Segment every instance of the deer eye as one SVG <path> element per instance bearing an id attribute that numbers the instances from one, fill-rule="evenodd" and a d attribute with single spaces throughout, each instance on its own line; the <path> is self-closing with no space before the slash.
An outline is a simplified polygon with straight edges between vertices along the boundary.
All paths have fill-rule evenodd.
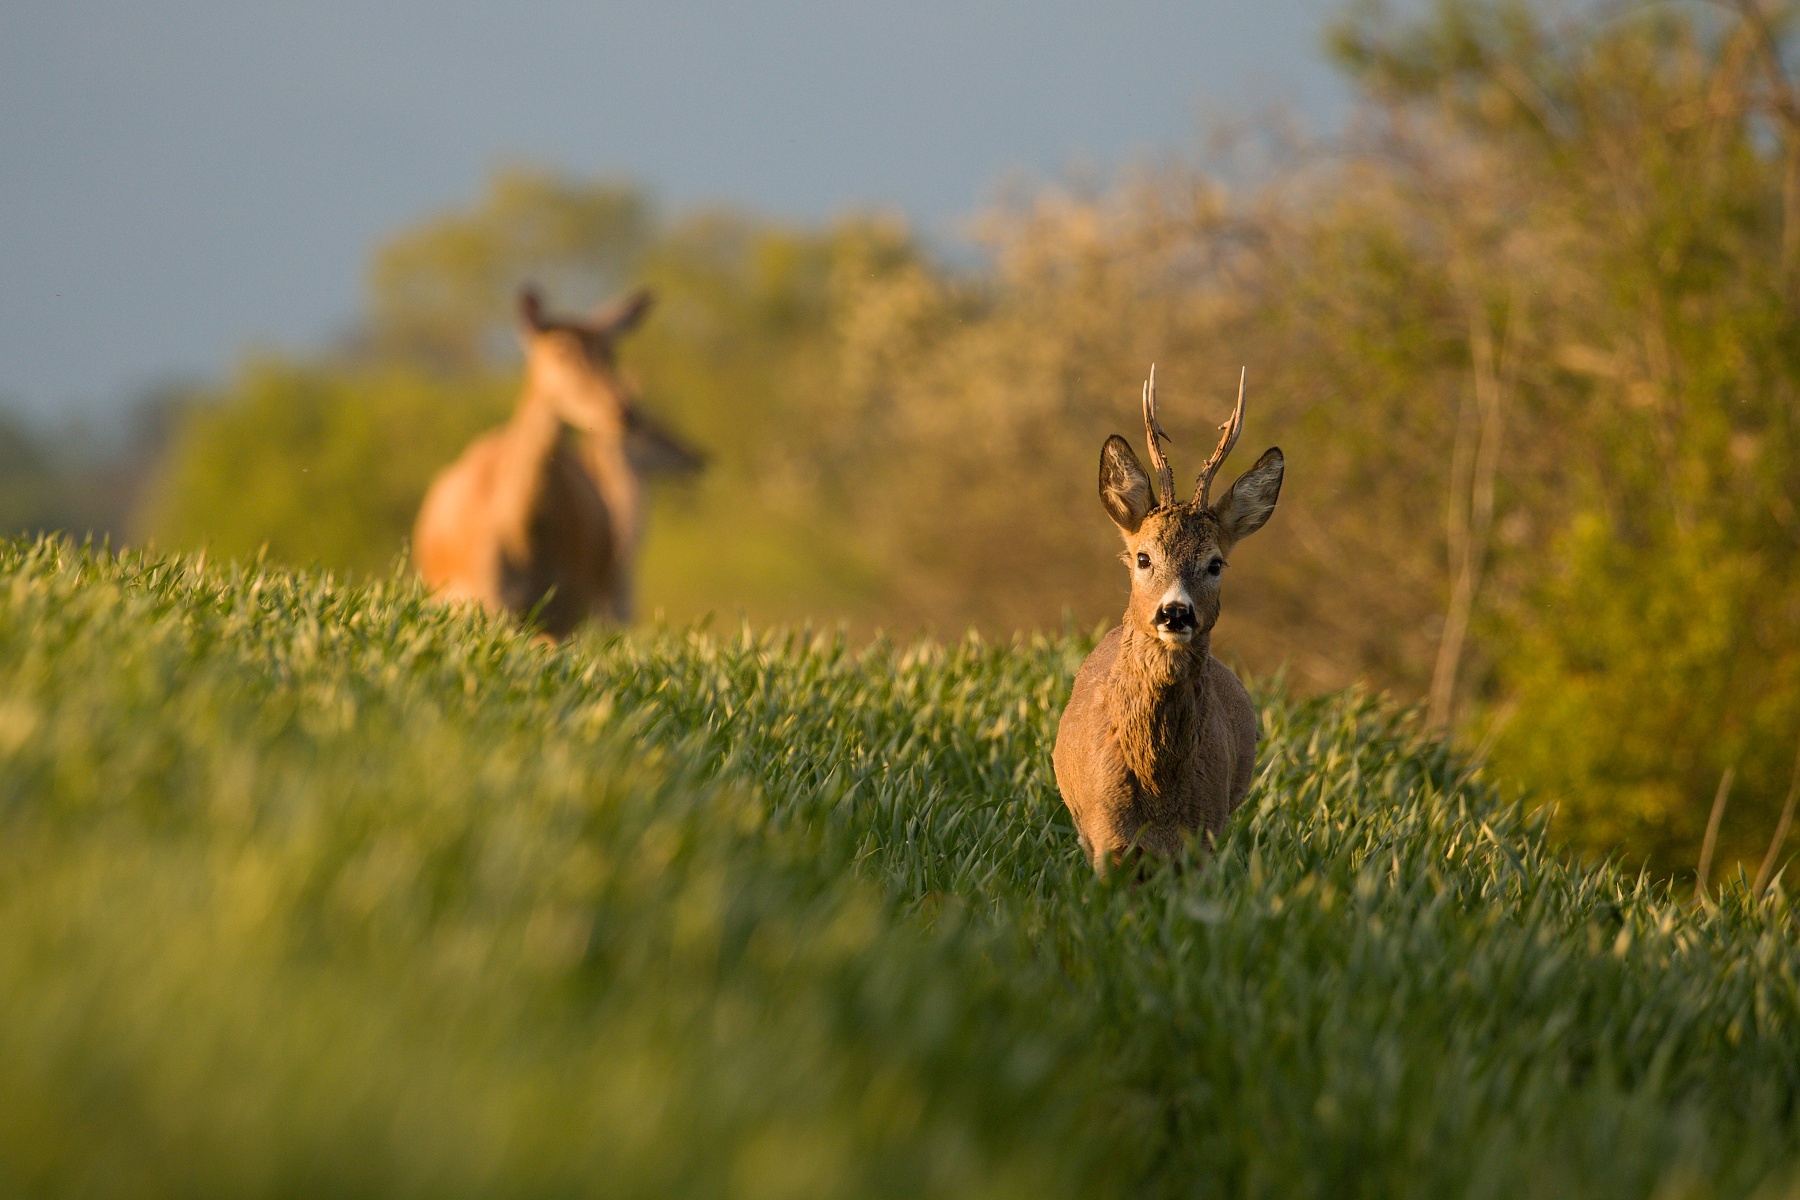
<path id="1" fill-rule="evenodd" d="M 1146 570 L 1150 568 L 1151 563 L 1150 558 L 1147 553 L 1139 552 L 1136 557 L 1137 567 L 1142 570 Z"/>
<path id="2" fill-rule="evenodd" d="M 1209 576 L 1217 577 L 1221 574 L 1225 564 L 1223 559 L 1219 557 L 1214 557 L 1207 565 L 1206 569 Z"/>

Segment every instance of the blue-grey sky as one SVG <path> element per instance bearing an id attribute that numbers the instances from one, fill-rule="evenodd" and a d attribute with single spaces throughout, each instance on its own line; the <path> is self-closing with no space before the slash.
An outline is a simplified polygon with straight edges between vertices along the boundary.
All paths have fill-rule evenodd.
<path id="1" fill-rule="evenodd" d="M 811 0 L 498 3 L 493 0 L 0 0 L 0 397 L 44 414 L 109 406 L 162 379 L 219 376 L 247 345 L 305 349 L 346 327 L 359 309 L 365 254 L 386 233 L 430 211 L 468 202 L 495 163 L 519 162 L 640 179 L 671 207 L 720 200 L 803 220 L 864 204 L 899 209 L 932 231 L 973 210 L 1008 172 L 1053 176 L 1075 160 L 1106 168 L 1137 155 L 1193 146 L 1203 117 L 1285 107 L 1319 127 L 1337 120 L 1345 94 L 1319 51 L 1334 0 L 899 0 L 878 4 Z"/>

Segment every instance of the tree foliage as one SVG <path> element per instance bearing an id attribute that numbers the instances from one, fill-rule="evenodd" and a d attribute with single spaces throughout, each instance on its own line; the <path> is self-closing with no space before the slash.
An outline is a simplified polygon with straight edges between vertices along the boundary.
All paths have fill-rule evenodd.
<path id="1" fill-rule="evenodd" d="M 177 435 L 145 518 L 153 537 L 164 544 L 203 547 L 226 557 L 247 558 L 265 552 L 278 560 L 365 574 L 381 573 L 395 565 L 431 475 L 485 427 L 500 421 L 510 405 L 511 380 L 486 374 L 446 377 L 402 364 L 321 364 L 263 359 L 244 362 L 234 379 L 218 394 L 197 396 Z"/>
<path id="2" fill-rule="evenodd" d="M 1800 106 L 1780 55 L 1786 25 L 1751 0 L 1716 16 L 1660 8 L 1565 30 L 1519 6 L 1446 5 L 1417 25 L 1370 13 L 1344 27 L 1339 44 L 1362 78 L 1401 120 L 1421 113 L 1493 157 L 1514 195 L 1512 227 L 1542 248 L 1523 269 L 1483 262 L 1492 287 L 1526 288 L 1519 415 L 1501 479 L 1513 486 L 1509 506 L 1542 533 L 1520 548 L 1488 602 L 1488 641 L 1497 649 L 1483 691 L 1513 716 L 1499 736 L 1500 760 L 1562 806 L 1565 828 L 1587 844 L 1690 853 L 1706 815 L 1704 801 L 1726 766 L 1738 765 L 1742 852 L 1758 851 L 1788 783 L 1800 722 L 1800 280 Z"/>

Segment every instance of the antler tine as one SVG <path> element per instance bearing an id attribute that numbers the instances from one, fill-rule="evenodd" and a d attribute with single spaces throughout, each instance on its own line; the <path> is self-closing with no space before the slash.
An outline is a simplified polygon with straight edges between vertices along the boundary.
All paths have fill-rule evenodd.
<path id="1" fill-rule="evenodd" d="M 1229 419 L 1218 427 L 1223 431 L 1220 440 L 1212 455 L 1203 466 L 1197 478 L 1196 501 L 1200 508 L 1208 507 L 1210 489 L 1214 476 L 1234 446 L 1241 431 L 1243 418 L 1245 370 L 1241 368 L 1239 390 L 1235 408 Z"/>
<path id="2" fill-rule="evenodd" d="M 1173 505 L 1174 479 L 1172 468 L 1162 451 L 1160 442 L 1170 440 L 1156 418 L 1155 365 L 1151 364 L 1150 375 L 1143 388 L 1143 407 L 1147 441 L 1151 463 L 1157 474 L 1161 505 Z"/>

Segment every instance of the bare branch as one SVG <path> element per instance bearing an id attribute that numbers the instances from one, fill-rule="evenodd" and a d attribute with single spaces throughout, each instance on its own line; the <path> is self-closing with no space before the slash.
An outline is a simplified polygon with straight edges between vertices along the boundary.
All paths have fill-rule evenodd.
<path id="1" fill-rule="evenodd" d="M 1448 729 L 1453 725 L 1457 679 L 1473 613 L 1485 569 L 1494 514 L 1497 474 L 1500 466 L 1505 407 L 1517 381 L 1519 365 L 1517 321 L 1521 301 L 1516 288 L 1507 308 L 1497 365 L 1492 332 L 1472 288 L 1468 298 L 1473 409 L 1466 402 L 1459 423 L 1452 467 L 1447 546 L 1451 557 L 1452 591 L 1430 686 L 1427 723 L 1434 728 Z"/>
<path id="2" fill-rule="evenodd" d="M 1784 129 L 1785 163 L 1783 190 L 1783 218 L 1782 261 L 1784 270 L 1791 281 L 1800 270 L 1800 96 L 1781 59 L 1779 37 L 1761 0 L 1735 0 L 1734 6 L 1754 37 L 1769 91 L 1769 105 Z"/>

